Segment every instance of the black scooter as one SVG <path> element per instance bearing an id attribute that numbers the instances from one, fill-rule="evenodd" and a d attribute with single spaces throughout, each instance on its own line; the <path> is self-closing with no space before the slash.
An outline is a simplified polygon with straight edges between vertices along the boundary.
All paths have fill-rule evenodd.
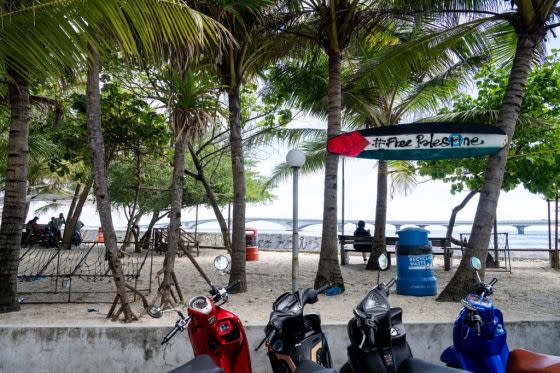
<path id="1" fill-rule="evenodd" d="M 283 294 L 274 302 L 268 323 L 265 329 L 265 337 L 255 349 L 256 352 L 265 342 L 267 347 L 269 359 L 274 373 L 316 372 L 327 373 L 337 371 L 332 368 L 332 361 L 327 341 L 321 329 L 320 315 L 314 313 L 308 314 L 303 313 L 305 305 L 317 302 L 318 295 L 329 289 L 329 285 L 316 290 L 311 288 L 299 290 L 293 293 L 289 292 Z"/>
<path id="2" fill-rule="evenodd" d="M 353 310 L 354 316 L 349 322 L 347 328 L 350 341 L 348 348 L 348 362 L 341 368 L 340 373 L 367 373 L 371 372 L 388 373 L 416 373 L 421 372 L 444 373 L 461 372 L 460 370 L 436 365 L 414 358 L 406 338 L 406 334 L 402 319 L 402 308 L 391 308 L 388 299 L 390 289 L 395 283 L 394 278 L 386 284 L 379 282 L 380 271 L 378 275 L 377 286 L 371 290 Z M 388 265 L 388 261 L 386 255 L 381 255 L 379 259 L 379 268 L 386 269 Z"/>

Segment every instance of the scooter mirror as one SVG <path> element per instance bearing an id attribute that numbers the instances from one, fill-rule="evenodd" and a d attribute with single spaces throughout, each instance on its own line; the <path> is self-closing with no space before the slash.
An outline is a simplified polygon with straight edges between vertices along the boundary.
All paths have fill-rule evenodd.
<path id="1" fill-rule="evenodd" d="M 152 317 L 153 318 L 160 318 L 163 316 L 163 312 L 161 308 L 155 305 L 150 305 L 149 307 L 148 305 L 146 312 L 147 310 L 148 315 Z"/>
<path id="2" fill-rule="evenodd" d="M 385 254 L 381 254 L 378 258 L 378 263 L 379 269 L 384 270 L 386 270 L 388 267 L 388 259 L 386 255 Z"/>
<path id="3" fill-rule="evenodd" d="M 228 258 L 222 255 L 218 255 L 214 260 L 214 266 L 218 271 L 222 271 L 224 270 L 228 267 L 230 263 Z"/>
<path id="4" fill-rule="evenodd" d="M 480 270 L 481 268 L 481 262 L 479 258 L 474 256 L 472 257 L 471 258 L 471 264 L 472 268 L 476 270 Z"/>

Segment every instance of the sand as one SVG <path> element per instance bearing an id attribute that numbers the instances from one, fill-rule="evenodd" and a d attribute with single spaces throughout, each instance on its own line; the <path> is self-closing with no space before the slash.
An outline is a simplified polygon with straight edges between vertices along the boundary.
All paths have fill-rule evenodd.
<path id="1" fill-rule="evenodd" d="M 506 320 L 560 320 L 560 271 L 551 270 L 547 261 L 539 260 L 512 260 L 513 273 L 492 271 L 487 273 L 487 278 L 494 277 L 498 279 L 493 297 L 495 303 L 503 312 Z M 291 289 L 291 254 L 287 252 L 260 251 L 260 261 L 247 263 L 248 292 L 241 294 L 232 294 L 224 307 L 238 314 L 246 325 L 263 325 L 267 322 L 272 303 L 280 294 Z M 28 304 L 24 301 L 20 312 L 0 314 L 0 325 L 29 325 L 116 326 L 125 324 L 112 322 L 104 318 L 110 306 L 106 303 L 80 304 Z M 321 296 L 319 301 L 305 310 L 320 312 L 323 323 L 346 323 L 352 316 L 352 309 L 376 282 L 377 272 L 365 271 L 361 256 L 351 255 L 351 264 L 341 268 L 347 291 L 339 296 Z M 392 293 L 390 297 L 391 306 L 404 308 L 404 322 L 431 322 L 454 321 L 461 307 L 458 302 L 445 303 L 435 302 L 435 297 L 416 297 L 399 295 Z M 186 256 L 176 259 L 176 272 L 186 301 L 198 294 L 207 294 L 208 286 Z M 319 257 L 316 253 L 300 253 L 300 287 L 312 286 Z M 228 275 L 218 276 L 212 265 L 213 258 L 222 252 L 215 250 L 201 250 L 200 256 L 196 259 L 218 285 L 227 283 Z M 162 319 L 152 319 L 144 314 L 135 325 L 172 325 L 177 316 L 172 312 L 167 312 Z M 451 277 L 454 271 L 444 272 L 442 260 L 435 258 L 434 273 L 437 279 L 438 291 L 442 289 Z M 381 273 L 381 279 L 386 282 L 395 275 L 394 265 L 391 270 Z M 154 272 L 161 267 L 163 256 L 154 256 Z M 133 305 L 137 314 L 143 314 L 139 300 Z M 100 284 L 110 291 L 112 284 L 107 279 Z M 143 278 L 140 284 L 147 285 L 147 278 Z M 457 268 L 458 260 L 454 259 L 453 267 Z M 99 282 L 90 286 L 100 286 Z M 153 291 L 148 300 L 154 296 Z"/>

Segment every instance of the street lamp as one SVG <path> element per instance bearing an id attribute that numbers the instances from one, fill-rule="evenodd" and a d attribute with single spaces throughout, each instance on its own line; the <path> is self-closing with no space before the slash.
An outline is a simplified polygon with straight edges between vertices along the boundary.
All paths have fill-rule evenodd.
<path id="1" fill-rule="evenodd" d="M 291 149 L 286 156 L 286 163 L 293 169 L 293 212 L 292 231 L 293 231 L 292 238 L 292 291 L 294 292 L 298 290 L 298 285 L 297 276 L 299 268 L 298 254 L 299 250 L 298 221 L 298 172 L 300 167 L 302 167 L 305 162 L 305 155 L 300 149 Z"/>

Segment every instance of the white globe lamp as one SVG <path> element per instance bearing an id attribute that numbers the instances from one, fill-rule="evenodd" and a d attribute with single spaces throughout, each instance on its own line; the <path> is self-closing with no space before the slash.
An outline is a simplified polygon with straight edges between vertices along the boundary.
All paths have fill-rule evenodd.
<path id="1" fill-rule="evenodd" d="M 304 152 L 298 149 L 292 149 L 287 153 L 286 158 L 286 162 L 290 167 L 295 168 L 299 168 L 303 166 L 306 158 Z"/>

